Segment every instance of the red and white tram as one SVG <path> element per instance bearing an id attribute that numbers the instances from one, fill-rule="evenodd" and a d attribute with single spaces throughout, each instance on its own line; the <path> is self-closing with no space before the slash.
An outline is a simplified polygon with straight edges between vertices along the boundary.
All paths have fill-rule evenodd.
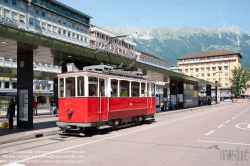
<path id="1" fill-rule="evenodd" d="M 141 72 L 126 71 L 115 69 L 113 67 L 105 65 L 99 65 L 84 67 L 83 70 L 75 70 L 74 64 L 67 64 L 68 72 L 64 73 L 58 75 L 58 102 L 59 112 L 57 125 L 61 129 L 60 134 L 70 134 L 74 131 L 79 131 L 80 135 L 87 128 L 104 128 L 108 127 L 117 128 L 138 124 L 148 118 L 153 118 L 156 111 L 155 85 L 153 81 L 149 81 L 143 76 Z"/>

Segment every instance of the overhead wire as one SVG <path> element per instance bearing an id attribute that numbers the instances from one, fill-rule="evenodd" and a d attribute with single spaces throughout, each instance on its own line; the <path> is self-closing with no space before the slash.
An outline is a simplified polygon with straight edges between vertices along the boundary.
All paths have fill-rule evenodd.
<path id="1" fill-rule="evenodd" d="M 121 24 L 128 22 L 135 21 L 137 21 L 142 18 L 155 14 L 163 11 L 171 8 L 174 7 L 178 6 L 189 1 L 190 1 L 192 0 L 187 0 L 182 2 L 181 2 L 177 4 L 173 5 L 163 9 L 150 13 L 143 16 L 139 17 L 138 18 L 125 21 L 113 24 L 107 25 L 110 26 Z"/>

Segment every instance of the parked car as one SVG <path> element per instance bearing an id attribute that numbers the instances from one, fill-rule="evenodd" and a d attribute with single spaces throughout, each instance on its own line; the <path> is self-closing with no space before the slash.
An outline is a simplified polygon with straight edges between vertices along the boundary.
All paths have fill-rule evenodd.
<path id="1" fill-rule="evenodd" d="M 232 99 L 225 99 L 222 101 L 227 102 L 232 102 Z"/>

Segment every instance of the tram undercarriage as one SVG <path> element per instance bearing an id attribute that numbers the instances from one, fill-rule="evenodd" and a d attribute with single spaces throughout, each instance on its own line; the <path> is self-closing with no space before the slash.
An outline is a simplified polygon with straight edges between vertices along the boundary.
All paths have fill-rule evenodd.
<path id="1" fill-rule="evenodd" d="M 152 115 L 144 115 L 129 117 L 117 119 L 114 119 L 106 121 L 91 123 L 75 123 L 61 122 L 57 122 L 57 124 L 60 130 L 59 133 L 61 135 L 70 135 L 81 136 L 85 136 L 85 131 L 90 129 L 91 130 L 102 130 L 106 129 L 111 130 L 123 128 L 133 126 L 138 125 L 142 122 L 144 122 L 147 120 L 154 120 L 154 114 L 150 114 Z"/>

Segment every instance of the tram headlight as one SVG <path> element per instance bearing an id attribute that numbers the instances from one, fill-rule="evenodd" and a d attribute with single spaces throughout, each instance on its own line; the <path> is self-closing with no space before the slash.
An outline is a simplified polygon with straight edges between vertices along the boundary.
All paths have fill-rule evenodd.
<path id="1" fill-rule="evenodd" d="M 73 113 L 73 109 L 69 108 L 67 111 L 68 116 L 71 117 Z"/>

